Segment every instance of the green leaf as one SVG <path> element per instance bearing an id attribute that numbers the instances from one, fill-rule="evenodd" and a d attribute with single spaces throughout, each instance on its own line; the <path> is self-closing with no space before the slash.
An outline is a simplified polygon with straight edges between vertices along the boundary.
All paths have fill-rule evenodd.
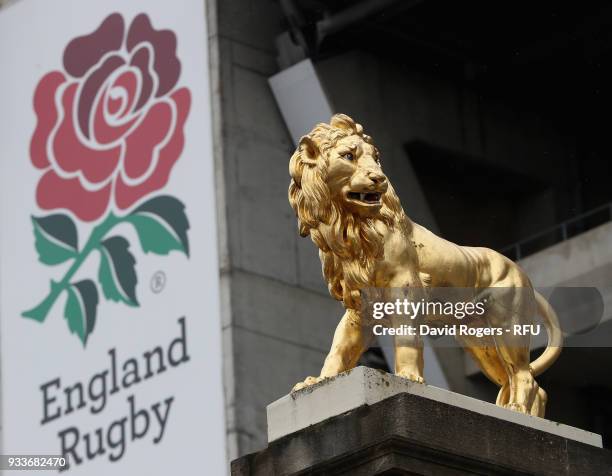
<path id="1" fill-rule="evenodd" d="M 189 222 L 185 212 L 184 204 L 172 196 L 158 196 L 144 203 L 126 217 L 126 221 L 132 223 L 138 234 L 142 248 L 145 253 L 151 252 L 162 255 L 166 255 L 173 250 L 179 250 L 189 256 L 189 244 L 187 232 L 189 228 Z"/>
<path id="2" fill-rule="evenodd" d="M 72 220 L 66 215 L 60 214 L 56 214 L 45 217 L 31 217 L 34 228 L 35 242 L 35 247 L 38 253 L 39 259 L 42 263 L 49 265 L 54 265 L 62 263 L 70 259 L 75 258 L 78 253 L 78 238 L 76 226 Z"/>
<path id="3" fill-rule="evenodd" d="M 121 301 L 131 306 L 138 306 L 138 302 L 136 296 L 136 291 L 137 277 L 135 269 L 136 260 L 129 250 L 129 243 L 125 238 L 116 236 L 103 240 L 100 247 L 101 259 L 98 277 L 105 297 L 110 300 L 118 302 Z"/>
<path id="4" fill-rule="evenodd" d="M 98 292 L 95 283 L 91 280 L 87 279 L 72 284 L 67 288 L 68 296 L 64 312 L 70 331 L 77 334 L 84 346 L 86 345 L 88 338 L 95 326 L 98 301 Z"/>
<path id="5" fill-rule="evenodd" d="M 145 253 L 151 252 L 161 255 L 167 255 L 170 251 L 175 250 L 185 252 L 185 248 L 173 232 L 166 228 L 161 220 L 154 215 L 137 214 L 126 219 L 133 224 L 137 232 L 142 248 Z"/>

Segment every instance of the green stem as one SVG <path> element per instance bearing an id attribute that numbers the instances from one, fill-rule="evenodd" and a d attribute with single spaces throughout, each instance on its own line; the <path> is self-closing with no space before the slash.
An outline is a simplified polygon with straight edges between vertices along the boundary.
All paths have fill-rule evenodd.
<path id="1" fill-rule="evenodd" d="M 43 322 L 51 308 L 59 296 L 69 285 L 72 278 L 92 251 L 98 248 L 100 241 L 114 226 L 122 221 L 122 218 L 114 216 L 111 212 L 103 222 L 95 227 L 85 245 L 77 256 L 75 260 L 60 282 L 51 281 L 51 289 L 49 293 L 40 304 L 33 308 L 22 313 L 22 316 L 33 319 L 39 322 Z"/>

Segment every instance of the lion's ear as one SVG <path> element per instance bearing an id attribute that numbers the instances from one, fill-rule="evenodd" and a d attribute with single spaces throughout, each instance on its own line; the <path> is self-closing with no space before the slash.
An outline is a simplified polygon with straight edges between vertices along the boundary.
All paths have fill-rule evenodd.
<path id="1" fill-rule="evenodd" d="M 299 148 L 302 161 L 303 162 L 310 165 L 315 165 L 319 152 L 318 147 L 312 138 L 306 135 L 301 138 L 299 144 Z"/>

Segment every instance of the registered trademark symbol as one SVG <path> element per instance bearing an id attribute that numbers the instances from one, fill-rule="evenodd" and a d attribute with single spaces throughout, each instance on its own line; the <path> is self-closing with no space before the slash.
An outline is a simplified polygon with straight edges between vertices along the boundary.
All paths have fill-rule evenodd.
<path id="1" fill-rule="evenodd" d="M 155 293 L 160 293 L 164 289 L 166 282 L 166 274 L 162 271 L 158 271 L 153 274 L 150 282 L 150 286 L 151 290 Z"/>

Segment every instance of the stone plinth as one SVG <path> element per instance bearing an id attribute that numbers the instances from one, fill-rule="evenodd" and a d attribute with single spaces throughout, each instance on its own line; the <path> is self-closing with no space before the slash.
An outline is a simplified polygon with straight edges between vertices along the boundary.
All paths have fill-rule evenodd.
<path id="1" fill-rule="evenodd" d="M 540 418 L 521 415 L 494 405 L 433 387 L 413 383 L 379 371 L 358 367 L 352 371 L 282 398 L 268 406 L 268 449 L 242 457 L 232 463 L 232 476 L 257 475 L 322 474 L 375 475 L 429 474 L 433 475 L 494 474 L 593 475 L 612 474 L 612 452 L 601 449 L 601 436 Z"/>

